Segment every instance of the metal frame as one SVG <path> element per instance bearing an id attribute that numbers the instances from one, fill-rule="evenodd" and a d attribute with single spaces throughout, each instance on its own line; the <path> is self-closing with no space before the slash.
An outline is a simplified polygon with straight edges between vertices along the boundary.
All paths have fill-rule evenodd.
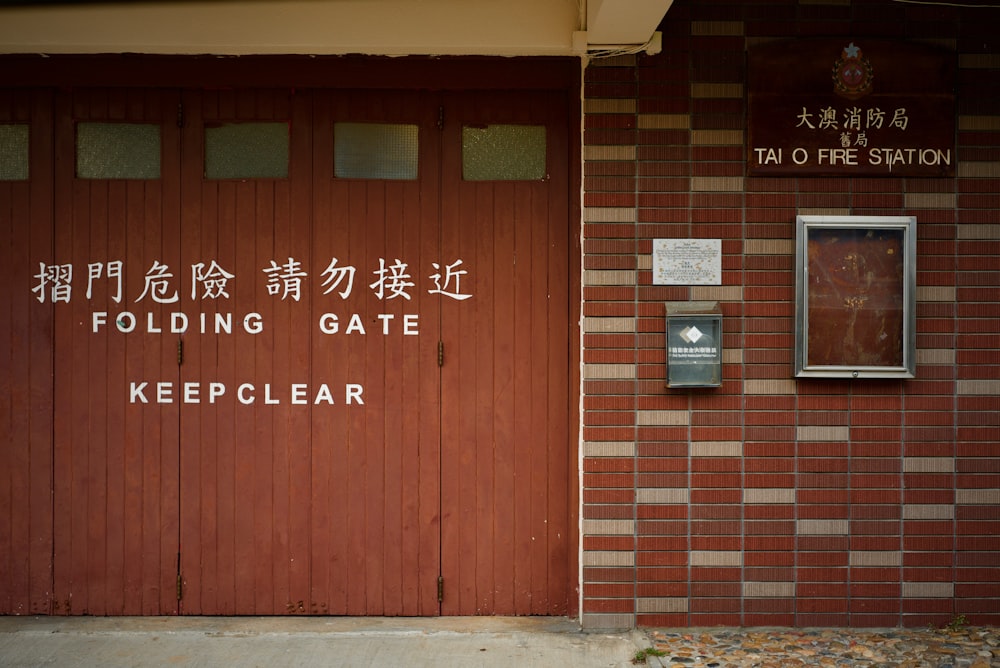
<path id="1" fill-rule="evenodd" d="M 916 217 L 906 216 L 815 216 L 801 215 L 796 218 L 796 292 L 795 377 L 858 378 L 914 378 L 915 368 Z M 810 351 L 810 310 L 820 310 L 822 298 L 832 303 L 841 298 L 846 281 L 830 278 L 840 269 L 844 279 L 856 279 L 846 287 L 858 289 L 843 299 L 844 318 L 835 320 L 833 328 L 823 322 L 823 341 L 828 344 L 842 332 L 844 338 L 841 345 L 822 352 Z M 896 248 L 884 240 L 896 236 L 883 233 L 899 231 L 901 235 L 900 250 L 903 256 L 897 291 L 887 293 L 889 279 L 867 292 L 861 281 L 878 279 L 877 271 L 871 267 L 881 259 L 877 254 L 893 254 Z M 810 240 L 816 243 L 853 243 L 851 252 L 838 258 L 846 262 L 810 279 L 809 270 L 819 259 L 809 260 Z M 862 331 L 856 340 L 855 323 L 862 316 L 879 319 L 879 307 L 870 305 L 873 299 L 891 300 L 899 306 L 901 313 L 889 323 L 895 325 L 889 332 Z M 892 358 L 892 363 L 873 363 L 869 358 L 881 356 Z M 889 342 L 889 347 L 879 347 L 880 340 Z M 814 254 L 818 257 L 820 247 L 813 245 Z M 836 294 L 823 294 L 823 287 Z"/>

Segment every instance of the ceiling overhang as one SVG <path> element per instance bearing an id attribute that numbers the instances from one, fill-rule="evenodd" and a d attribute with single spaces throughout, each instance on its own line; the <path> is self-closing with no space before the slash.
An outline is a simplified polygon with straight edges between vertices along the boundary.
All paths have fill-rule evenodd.
<path id="1" fill-rule="evenodd" d="M 78 53 L 216 54 L 223 55 L 272 54 L 475 55 L 583 55 L 597 45 L 644 45 L 650 40 L 672 0 L 286 0 L 269 2 L 261 0 L 162 0 L 155 2 L 14 2 L 0 4 L 0 53 Z"/>

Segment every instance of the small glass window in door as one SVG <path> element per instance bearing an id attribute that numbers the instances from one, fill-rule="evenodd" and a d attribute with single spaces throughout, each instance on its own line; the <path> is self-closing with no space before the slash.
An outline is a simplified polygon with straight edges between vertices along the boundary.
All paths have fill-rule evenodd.
<path id="1" fill-rule="evenodd" d="M 546 126 L 498 124 L 482 126 L 464 126 L 462 133 L 462 159 L 463 179 L 469 181 L 498 180 L 541 180 L 546 178 Z"/>
<path id="2" fill-rule="evenodd" d="M 27 180 L 29 175 L 29 126 L 25 124 L 0 124 L 0 181 L 8 181 Z"/>
<path id="3" fill-rule="evenodd" d="M 290 125 L 286 122 L 235 122 L 205 127 L 205 176 L 209 179 L 260 179 L 288 177 Z"/>
<path id="4" fill-rule="evenodd" d="M 418 125 L 409 124 L 367 123 L 339 122 L 334 124 L 334 177 L 341 178 L 398 180 L 415 180 L 418 175 L 419 140 Z"/>
<path id="5" fill-rule="evenodd" d="M 82 179 L 160 179 L 161 151 L 160 125 L 154 124 L 98 122 L 79 122 L 76 128 L 76 176 Z"/>

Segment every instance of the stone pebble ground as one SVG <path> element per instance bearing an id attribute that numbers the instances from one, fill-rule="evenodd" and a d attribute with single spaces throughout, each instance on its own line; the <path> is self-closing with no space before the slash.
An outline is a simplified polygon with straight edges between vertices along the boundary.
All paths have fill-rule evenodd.
<path id="1" fill-rule="evenodd" d="M 707 667 L 712 668 L 784 668 L 800 666 L 906 668 L 1000 668 L 1000 629 L 991 627 L 963 627 L 956 629 L 898 629 L 876 630 L 840 629 L 710 629 L 646 630 L 652 648 L 633 661 L 651 668 Z M 652 650 L 662 651 L 662 656 L 655 656 Z"/>

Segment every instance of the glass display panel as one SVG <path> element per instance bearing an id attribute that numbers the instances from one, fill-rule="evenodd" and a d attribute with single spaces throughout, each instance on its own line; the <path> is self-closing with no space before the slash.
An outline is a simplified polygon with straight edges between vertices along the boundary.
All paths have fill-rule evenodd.
<path id="1" fill-rule="evenodd" d="M 797 233 L 796 376 L 856 377 L 913 377 L 915 370 L 915 218 L 909 217 L 799 216 Z"/>
<path id="2" fill-rule="evenodd" d="M 246 122 L 225 124 L 205 128 L 205 177 L 211 179 L 287 178 L 289 157 L 289 124 L 285 122 Z"/>
<path id="3" fill-rule="evenodd" d="M 546 178 L 546 126 L 526 125 L 500 125 L 474 126 L 465 126 L 462 133 L 463 155 L 463 179 L 469 181 L 494 180 L 541 180 Z"/>
<path id="4" fill-rule="evenodd" d="M 0 124 L 0 180 L 6 181 L 25 180 L 29 178 L 29 126 L 24 124 Z"/>
<path id="5" fill-rule="evenodd" d="M 418 126 L 407 124 L 361 123 L 340 122 L 334 124 L 334 176 L 340 178 L 403 180 L 417 179 L 419 148 Z"/>
<path id="6" fill-rule="evenodd" d="M 80 122 L 77 126 L 77 138 L 76 171 L 77 177 L 85 179 L 156 179 L 160 177 L 160 163 L 161 141 L 159 124 Z"/>

